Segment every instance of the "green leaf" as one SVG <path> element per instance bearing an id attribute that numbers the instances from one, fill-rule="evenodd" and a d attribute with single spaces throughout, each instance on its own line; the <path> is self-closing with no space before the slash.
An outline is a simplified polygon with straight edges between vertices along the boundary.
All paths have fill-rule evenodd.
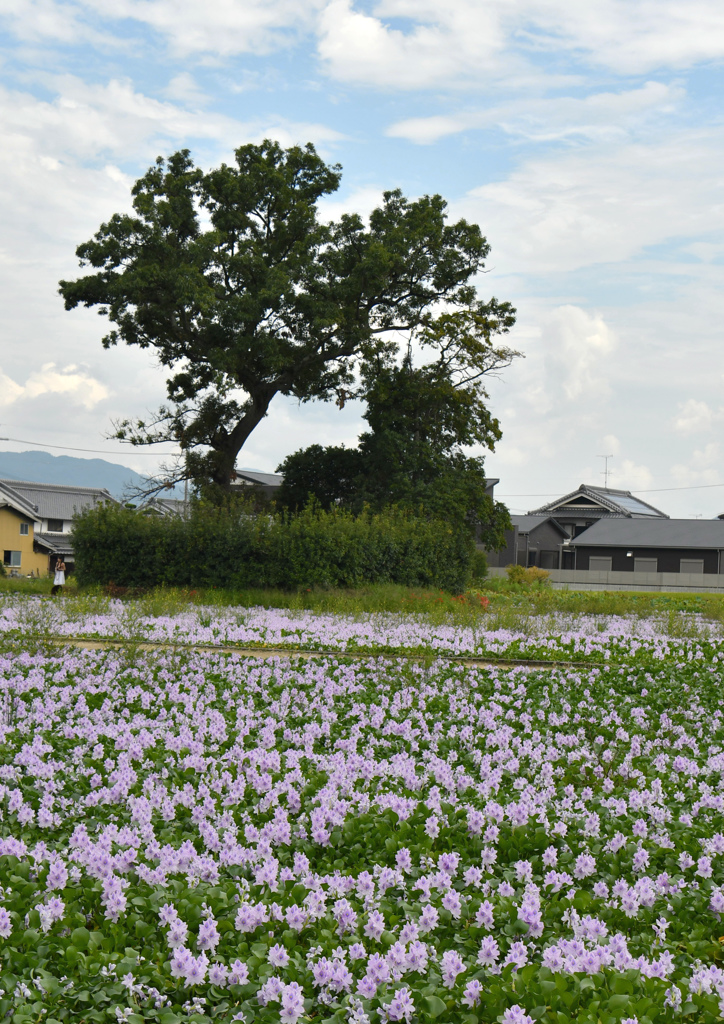
<path id="1" fill-rule="evenodd" d="M 441 1014 L 446 1011 L 447 1008 L 445 1003 L 437 996 L 427 996 L 424 1001 L 427 1007 L 429 1015 L 436 1019 Z"/>
<path id="2" fill-rule="evenodd" d="M 87 949 L 90 941 L 90 933 L 88 929 L 84 927 L 79 927 L 72 931 L 71 936 L 71 940 L 74 947 L 79 950 L 83 950 Z"/>

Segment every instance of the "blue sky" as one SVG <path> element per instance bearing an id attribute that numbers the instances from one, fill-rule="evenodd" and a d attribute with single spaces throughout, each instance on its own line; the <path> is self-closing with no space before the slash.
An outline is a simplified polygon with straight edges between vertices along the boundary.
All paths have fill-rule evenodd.
<path id="1" fill-rule="evenodd" d="M 411 196 L 439 191 L 450 203 L 450 213 L 479 221 L 492 246 L 488 273 L 479 279 L 480 295 L 510 299 L 520 314 L 511 342 L 526 354 L 488 387 L 505 436 L 486 463 L 513 511 L 524 511 L 584 483 L 602 482 L 603 455 L 612 455 L 610 485 L 637 491 L 674 516 L 715 515 L 724 510 L 723 452 L 724 380 L 722 60 L 724 56 L 724 9 L 714 0 L 592 0 L 584 5 L 565 0 L 383 0 L 379 4 L 348 0 L 215 0 L 116 0 L 111 17 L 102 0 L 0 0 L 0 115 L 2 175 L 0 179 L 0 435 L 94 450 L 139 470 L 155 468 L 156 456 L 123 451 L 105 436 L 114 417 L 145 413 L 163 400 L 163 376 L 146 352 L 101 349 L 102 323 L 92 311 L 63 312 L 56 280 L 76 274 L 74 248 L 114 212 L 128 207 L 130 185 L 157 156 L 187 146 L 202 167 L 230 159 L 235 146 L 269 136 L 286 143 L 313 141 L 325 158 L 343 164 L 343 187 L 324 207 L 330 217 L 348 209 L 368 213 L 384 189 L 398 187 Z M 277 399 L 239 460 L 244 465 L 272 471 L 285 455 L 306 443 L 354 443 L 361 424 L 359 407 L 305 406 Z"/>

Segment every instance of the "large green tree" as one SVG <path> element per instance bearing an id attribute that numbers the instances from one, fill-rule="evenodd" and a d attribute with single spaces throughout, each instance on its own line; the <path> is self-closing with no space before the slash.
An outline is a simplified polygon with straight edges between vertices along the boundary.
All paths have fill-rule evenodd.
<path id="1" fill-rule="evenodd" d="M 518 353 L 481 336 L 483 327 L 469 311 L 441 315 L 430 328 L 420 332 L 421 357 L 431 348 L 436 358 L 414 366 L 411 345 L 399 365 L 384 353 L 366 364 L 364 371 L 365 418 L 371 428 L 361 435 L 357 449 L 313 446 L 290 455 L 278 469 L 285 475 L 278 501 L 290 508 L 300 508 L 312 495 L 324 508 L 336 504 L 357 510 L 367 504 L 376 510 L 392 504 L 460 524 L 467 523 L 489 549 L 501 547 L 510 522 L 507 509 L 487 493 L 483 457 L 469 455 L 470 446 L 483 446 L 492 451 L 501 434 L 500 425 L 488 408 L 483 378 L 507 365 Z"/>
<path id="2" fill-rule="evenodd" d="M 366 224 L 358 215 L 344 215 L 336 222 L 322 223 L 316 204 L 339 187 L 340 167 L 326 165 L 311 145 L 283 150 L 276 142 L 240 146 L 233 165 L 223 165 L 206 173 L 194 165 L 186 149 L 158 161 L 133 187 L 133 213 L 115 215 L 76 250 L 85 275 L 59 284 L 66 308 L 95 307 L 112 324 L 102 343 L 107 347 L 122 343 L 153 349 L 160 363 L 169 369 L 166 404 L 149 420 L 117 423 L 117 436 L 138 445 L 174 440 L 187 455 L 180 475 L 229 487 L 239 452 L 278 393 L 302 400 L 343 398 L 354 392 L 361 368 L 395 352 L 402 331 L 409 337 L 446 338 L 440 312 L 467 314 L 471 331 L 482 343 L 511 326 L 514 312 L 508 303 L 479 300 L 471 280 L 482 270 L 489 247 L 478 226 L 462 220 L 448 224 L 445 201 L 437 194 L 409 202 L 399 191 L 386 192 Z"/>

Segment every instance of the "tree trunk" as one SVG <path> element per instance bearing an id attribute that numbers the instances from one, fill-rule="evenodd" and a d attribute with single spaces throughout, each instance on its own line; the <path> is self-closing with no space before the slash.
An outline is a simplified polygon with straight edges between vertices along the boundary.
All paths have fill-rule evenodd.
<path id="1" fill-rule="evenodd" d="M 216 457 L 211 481 L 229 491 L 235 476 L 235 468 L 238 455 L 249 437 L 266 415 L 270 404 L 278 389 L 270 387 L 251 396 L 251 405 L 248 411 L 225 436 L 218 444 L 212 446 Z"/>

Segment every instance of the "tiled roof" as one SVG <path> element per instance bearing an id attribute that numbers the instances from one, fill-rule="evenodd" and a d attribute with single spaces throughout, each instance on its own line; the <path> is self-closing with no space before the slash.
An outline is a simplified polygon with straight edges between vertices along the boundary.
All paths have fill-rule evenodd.
<path id="1" fill-rule="evenodd" d="M 53 554 L 59 554 L 65 556 L 72 556 L 74 552 L 72 545 L 72 534 L 50 534 L 34 533 L 34 541 Z"/>
<path id="2" fill-rule="evenodd" d="M 569 536 L 564 529 L 558 524 L 554 518 L 549 515 L 541 515 L 530 514 L 526 515 L 511 515 L 511 521 L 513 525 L 517 527 L 519 533 L 529 533 L 534 529 L 544 523 L 549 523 L 555 527 L 563 536 Z"/>
<path id="3" fill-rule="evenodd" d="M 256 484 L 269 487 L 280 487 L 283 480 L 283 475 L 279 474 L 263 473 L 254 471 L 240 470 L 236 470 L 236 480 L 245 483 Z"/>
<path id="4" fill-rule="evenodd" d="M 681 520 L 667 519 L 617 518 L 611 517 L 594 523 L 570 542 L 570 547 L 611 547 L 724 549 L 724 520 Z"/>
<path id="5" fill-rule="evenodd" d="M 608 514 L 612 516 L 657 518 L 669 518 L 663 512 L 627 491 L 596 487 L 582 484 L 578 489 L 535 510 L 531 514 L 571 515 L 580 509 L 582 515 L 589 517 L 596 517 Z M 591 504 L 582 504 L 581 499 L 588 500 Z"/>
<path id="6" fill-rule="evenodd" d="M 37 523 L 39 516 L 33 505 L 29 502 L 21 495 L 0 481 L 0 507 L 4 506 L 8 506 Z"/>
<path id="7" fill-rule="evenodd" d="M 104 488 L 90 488 L 67 485 L 41 484 L 32 482 L 9 480 L 0 480 L 2 491 L 12 493 L 23 500 L 28 506 L 34 510 L 32 514 L 43 519 L 71 520 L 74 514 L 86 507 L 108 502 L 118 504 L 117 500 Z"/>

